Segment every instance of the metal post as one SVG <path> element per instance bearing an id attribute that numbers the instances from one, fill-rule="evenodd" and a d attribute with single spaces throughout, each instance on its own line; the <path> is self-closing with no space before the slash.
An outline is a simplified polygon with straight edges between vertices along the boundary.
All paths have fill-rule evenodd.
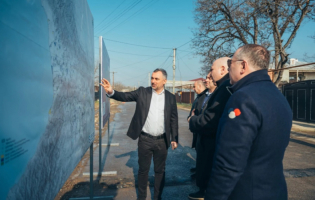
<path id="1" fill-rule="evenodd" d="M 108 135 L 107 133 L 108 137 L 108 147 L 110 144 L 110 115 L 108 118 Z"/>
<path id="2" fill-rule="evenodd" d="M 94 197 L 93 192 L 94 194 L 93 188 L 94 190 L 93 185 L 93 141 L 92 144 L 90 146 L 90 199 L 93 199 L 93 195 Z"/>
<path id="3" fill-rule="evenodd" d="M 99 96 L 100 94 L 99 99 L 99 173 L 100 175 L 102 170 L 101 167 L 101 163 L 102 147 L 102 87 L 100 87 L 99 92 Z M 102 73 L 101 64 L 99 64 L 99 79 L 101 83 L 102 74 L 100 73 Z"/>
<path id="4" fill-rule="evenodd" d="M 176 48 L 174 48 L 173 51 L 174 52 L 173 55 L 174 53 L 173 58 L 173 94 L 175 94 L 175 70 L 176 66 L 175 68 L 176 64 L 175 66 L 176 54 Z"/>
<path id="5" fill-rule="evenodd" d="M 296 77 L 297 81 L 295 82 L 298 82 L 298 71 L 297 69 L 297 73 Z"/>

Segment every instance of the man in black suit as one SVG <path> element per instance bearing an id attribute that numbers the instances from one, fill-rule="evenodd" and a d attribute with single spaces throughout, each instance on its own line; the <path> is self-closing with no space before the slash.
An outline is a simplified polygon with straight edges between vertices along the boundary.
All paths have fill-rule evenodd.
<path id="1" fill-rule="evenodd" d="M 199 188 L 199 191 L 189 194 L 189 199 L 194 200 L 203 200 L 205 195 L 205 191 L 209 180 L 212 166 L 212 162 L 215 150 L 215 145 L 217 128 L 224 109 L 225 105 L 229 98 L 231 94 L 225 87 L 230 86 L 227 63 L 228 57 L 220 58 L 213 62 L 209 73 L 207 77 L 206 81 L 210 82 L 211 81 L 217 86 L 213 93 L 206 99 L 203 100 L 201 112 L 197 117 L 193 112 L 189 121 L 189 128 L 192 132 L 196 132 L 198 134 L 197 139 L 197 156 L 196 163 L 197 167 L 196 176 L 196 184 Z"/>
<path id="2" fill-rule="evenodd" d="M 102 85 L 109 97 L 119 101 L 126 101 L 124 102 L 136 101 L 136 110 L 129 127 L 127 135 L 133 139 L 139 138 L 138 143 L 138 161 L 139 165 L 138 178 L 138 199 L 142 200 L 146 199 L 147 193 L 147 187 L 148 175 L 152 157 L 153 155 L 154 169 L 155 173 L 154 196 L 155 200 L 161 199 L 162 192 L 164 187 L 165 179 L 165 163 L 167 156 L 167 150 L 171 143 L 173 151 L 177 147 L 178 139 L 178 115 L 175 95 L 164 89 L 167 79 L 167 74 L 165 70 L 157 68 L 152 74 L 151 81 L 151 87 L 140 87 L 136 90 L 131 92 L 119 92 L 113 90 L 109 82 L 105 78 L 100 85 Z"/>

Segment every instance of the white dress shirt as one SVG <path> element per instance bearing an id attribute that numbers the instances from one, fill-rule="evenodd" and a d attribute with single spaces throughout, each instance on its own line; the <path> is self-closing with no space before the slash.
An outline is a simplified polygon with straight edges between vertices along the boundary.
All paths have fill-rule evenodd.
<path id="1" fill-rule="evenodd" d="M 163 134 L 164 133 L 165 133 L 164 115 L 165 97 L 165 90 L 164 90 L 159 94 L 154 90 L 152 88 L 152 96 L 149 110 L 147 118 L 143 128 L 142 131 L 154 136 L 158 136 Z"/>
<path id="2" fill-rule="evenodd" d="M 147 133 L 153 136 L 157 136 L 161 135 L 166 132 L 165 131 L 164 117 L 165 97 L 165 92 L 164 88 L 163 91 L 159 94 L 154 90 L 152 88 L 152 96 L 149 110 L 148 115 L 143 128 L 142 131 Z M 108 93 L 108 97 L 110 97 L 114 95 L 114 91 L 113 89 L 113 93 L 109 95 Z"/>

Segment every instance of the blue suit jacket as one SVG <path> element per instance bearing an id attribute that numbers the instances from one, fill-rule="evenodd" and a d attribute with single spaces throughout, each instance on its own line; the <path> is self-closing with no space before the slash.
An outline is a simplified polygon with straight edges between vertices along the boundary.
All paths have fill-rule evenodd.
<path id="1" fill-rule="evenodd" d="M 249 200 L 282 200 L 287 199 L 287 189 L 283 171 L 283 166 L 282 162 L 285 150 L 289 142 L 290 132 L 292 121 L 292 112 L 287 101 L 284 97 L 271 81 L 266 70 L 259 70 L 248 75 L 229 88 L 233 94 L 228 101 L 220 121 L 217 135 L 214 162 L 209 183 L 206 192 L 206 200 L 212 199 Z"/>

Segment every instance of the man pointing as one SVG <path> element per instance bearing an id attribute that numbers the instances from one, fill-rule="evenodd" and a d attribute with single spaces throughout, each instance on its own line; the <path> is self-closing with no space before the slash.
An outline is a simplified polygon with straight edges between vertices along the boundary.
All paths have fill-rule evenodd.
<path id="1" fill-rule="evenodd" d="M 139 165 L 138 178 L 138 199 L 142 200 L 146 199 L 147 193 L 147 184 L 149 171 L 152 157 L 153 157 L 155 177 L 154 192 L 154 199 L 156 200 L 161 199 L 162 192 L 164 187 L 165 177 L 165 163 L 167 156 L 167 150 L 171 143 L 173 151 L 177 147 L 178 139 L 178 116 L 175 96 L 163 88 L 167 80 L 167 74 L 165 70 L 158 68 L 152 73 L 151 82 L 151 87 L 140 87 L 136 90 L 131 92 L 119 92 L 113 90 L 109 82 L 104 78 L 100 84 L 105 90 L 109 97 L 119 101 L 123 101 L 127 102 L 134 101 L 136 102 L 136 109 L 128 130 L 127 135 L 133 139 L 139 138 L 138 143 L 138 161 Z"/>

